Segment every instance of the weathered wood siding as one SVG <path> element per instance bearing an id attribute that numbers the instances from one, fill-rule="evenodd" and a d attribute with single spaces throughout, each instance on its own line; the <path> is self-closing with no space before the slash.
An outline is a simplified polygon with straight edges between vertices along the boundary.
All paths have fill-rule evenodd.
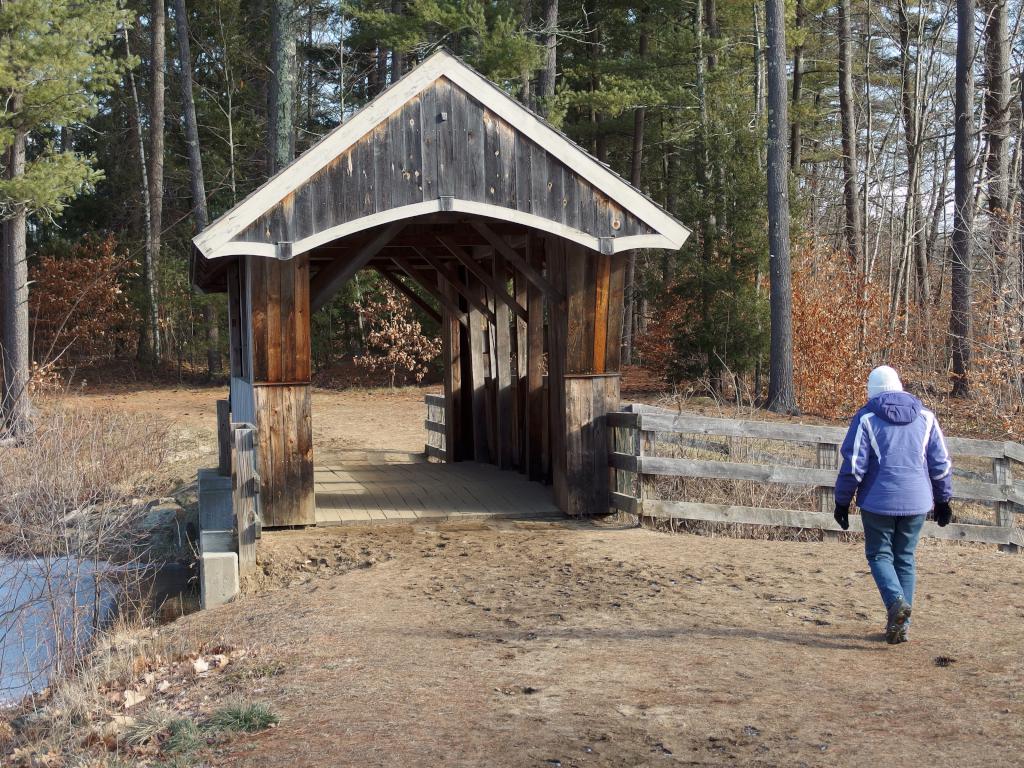
<path id="1" fill-rule="evenodd" d="M 606 513 L 609 509 L 609 499 L 611 471 L 608 466 L 609 436 L 606 414 L 619 408 L 620 377 L 616 374 L 581 376 L 567 375 L 565 379 L 566 418 L 565 427 L 566 462 L 566 506 L 562 509 L 570 515 L 581 516 Z"/>
<path id="2" fill-rule="evenodd" d="M 310 385 L 311 365 L 308 256 L 301 255 L 289 261 L 249 257 L 249 296 L 251 304 L 252 384 L 253 409 L 257 428 L 262 507 L 265 512 L 264 525 L 274 527 L 315 524 Z"/>
<path id="3" fill-rule="evenodd" d="M 619 372 L 625 267 L 627 257 L 625 253 L 610 255 L 590 253 L 574 243 L 565 243 L 565 291 L 569 321 L 566 342 L 566 372 L 573 374 L 598 374 Z"/>
<path id="4" fill-rule="evenodd" d="M 250 298 L 252 306 L 252 381 L 256 384 L 309 382 L 311 374 L 311 340 L 310 327 L 309 260 L 307 255 L 301 255 L 289 261 L 255 257 L 250 259 Z"/>
<path id="5" fill-rule="evenodd" d="M 546 151 L 442 76 L 419 96 L 413 98 L 326 167 L 235 237 L 236 241 L 267 243 L 293 242 L 375 213 L 445 197 L 494 205 L 539 216 L 594 236 L 612 238 L 653 233 L 652 229 L 579 176 Z"/>
<path id="6" fill-rule="evenodd" d="M 309 384 L 293 385 L 259 385 L 254 388 L 257 417 L 259 472 L 261 484 L 261 507 L 264 512 L 263 524 L 267 527 L 278 527 L 315 524 L 311 406 L 311 395 Z"/>

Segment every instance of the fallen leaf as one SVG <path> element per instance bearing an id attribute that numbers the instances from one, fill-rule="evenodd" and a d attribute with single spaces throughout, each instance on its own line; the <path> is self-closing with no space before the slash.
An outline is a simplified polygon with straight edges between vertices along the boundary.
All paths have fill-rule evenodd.
<path id="1" fill-rule="evenodd" d="M 194 661 L 192 665 L 194 673 L 198 675 L 207 672 L 210 668 L 209 663 L 201 657 Z"/>
<path id="2" fill-rule="evenodd" d="M 147 694 L 145 691 L 135 690 L 126 690 L 123 695 L 124 699 L 124 708 L 127 709 L 147 699 Z"/>

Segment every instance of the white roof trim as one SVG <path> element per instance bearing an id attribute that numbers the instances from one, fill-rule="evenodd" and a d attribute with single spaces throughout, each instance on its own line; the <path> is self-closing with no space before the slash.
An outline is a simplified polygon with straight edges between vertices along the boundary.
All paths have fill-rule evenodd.
<path id="1" fill-rule="evenodd" d="M 259 217 L 294 191 L 407 102 L 440 77 L 446 77 L 606 195 L 657 231 L 657 235 L 632 236 L 614 239 L 614 251 L 643 247 L 679 249 L 691 233 L 687 228 L 612 171 L 454 56 L 444 51 L 438 51 L 270 179 L 195 237 L 192 242 L 208 258 L 244 254 L 273 256 L 275 248 L 257 243 L 236 243 L 231 240 Z M 502 213 L 484 214 L 520 222 L 525 215 L 535 222 L 549 220 L 503 207 L 465 201 L 456 201 L 467 208 L 455 208 L 473 213 L 468 207 L 482 206 Z M 344 235 L 323 239 L 325 234 L 353 225 L 356 231 L 388 221 L 419 214 L 407 212 L 369 225 L 352 222 L 295 243 L 294 253 L 301 253 L 300 244 L 312 240 L 318 245 Z M 562 227 L 587 239 L 584 243 L 576 237 L 569 238 L 596 249 L 597 237 Z M 438 211 L 434 200 L 405 208 L 428 207 Z M 393 213 L 389 211 L 366 217 L 360 222 Z M 537 228 L 553 231 L 551 226 L 534 223 Z"/>
<path id="2" fill-rule="evenodd" d="M 356 219 L 322 231 L 292 244 L 292 256 L 308 252 L 317 247 L 362 231 L 397 221 L 444 210 L 472 214 L 499 220 L 515 222 L 540 231 L 546 231 L 599 252 L 602 239 L 611 242 L 613 253 L 639 248 L 671 248 L 678 247 L 661 234 L 638 235 L 619 238 L 601 238 L 544 217 L 502 206 L 452 198 L 443 207 L 440 199 L 402 206 Z M 229 241 L 217 249 L 210 258 L 245 255 L 273 258 L 277 256 L 277 245 L 242 241 Z"/>

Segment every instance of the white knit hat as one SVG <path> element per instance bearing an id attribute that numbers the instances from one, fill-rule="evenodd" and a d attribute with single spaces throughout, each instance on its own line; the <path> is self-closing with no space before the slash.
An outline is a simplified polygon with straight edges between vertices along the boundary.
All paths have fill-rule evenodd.
<path id="1" fill-rule="evenodd" d="M 903 386 L 897 373 L 893 368 L 884 365 L 875 368 L 869 375 L 867 380 L 868 400 L 887 392 L 903 392 Z"/>

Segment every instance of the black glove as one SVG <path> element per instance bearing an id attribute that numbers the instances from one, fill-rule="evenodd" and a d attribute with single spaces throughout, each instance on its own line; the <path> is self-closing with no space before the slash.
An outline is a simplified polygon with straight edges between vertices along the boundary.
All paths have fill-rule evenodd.
<path id="1" fill-rule="evenodd" d="M 952 518 L 952 511 L 949 502 L 935 502 L 934 515 L 935 519 L 939 527 L 944 527 L 950 523 Z"/>
<path id="2" fill-rule="evenodd" d="M 845 531 L 849 529 L 849 505 L 845 505 L 835 504 L 834 518 L 841 528 Z"/>

